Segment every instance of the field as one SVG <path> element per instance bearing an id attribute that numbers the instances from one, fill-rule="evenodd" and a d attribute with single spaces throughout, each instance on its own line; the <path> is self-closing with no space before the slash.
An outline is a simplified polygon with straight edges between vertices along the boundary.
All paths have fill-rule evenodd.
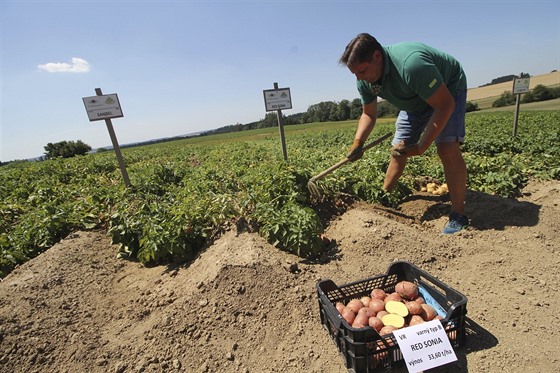
<path id="1" fill-rule="evenodd" d="M 466 346 L 456 351 L 459 361 L 434 372 L 554 371 L 559 362 L 555 346 L 542 342 L 558 336 L 558 298 L 551 295 L 559 281 L 558 236 L 560 183 L 559 110 L 521 112 L 518 139 L 511 139 L 512 112 L 474 113 L 468 116 L 468 140 L 463 149 L 470 173 L 466 209 L 473 222 L 471 229 L 451 238 L 439 234 L 449 210 L 449 198 L 417 191 L 427 181 L 443 182 L 443 174 L 433 150 L 411 161 L 395 193 L 389 195 L 379 190 L 388 158 L 388 142 L 370 151 L 359 161 L 342 168 L 318 183 L 326 199 L 313 204 L 306 186 L 308 179 L 340 159 L 351 142 L 356 122 L 330 123 L 286 127 L 289 163 L 283 162 L 276 129 L 198 138 L 123 151 L 133 188 L 124 189 L 112 152 L 68 160 L 14 164 L 0 169 L 2 270 L 5 274 L 0 285 L 0 370 L 20 372 L 69 371 L 108 372 L 149 371 L 222 372 L 342 372 L 346 369 L 326 331 L 320 326 L 315 289 L 317 281 L 327 278 L 342 284 L 384 273 L 393 260 L 408 260 L 465 294 L 468 299 L 468 334 Z M 392 120 L 380 122 L 372 138 L 392 130 Z"/>
<path id="2" fill-rule="evenodd" d="M 478 104 L 480 109 L 492 109 L 492 103 L 496 100 L 506 91 L 512 92 L 513 82 L 506 82 L 482 87 L 468 89 L 467 100 Z M 536 85 L 544 85 L 550 87 L 556 87 L 560 86 L 560 71 L 557 71 L 549 73 L 531 77 L 529 89 L 533 89 Z M 522 104 L 523 110 L 541 110 L 543 105 L 548 108 L 553 105 L 557 110 L 560 109 L 560 100 L 557 99 L 552 102 L 547 102 Z M 512 108 L 501 108 L 498 110 L 509 110 Z"/>

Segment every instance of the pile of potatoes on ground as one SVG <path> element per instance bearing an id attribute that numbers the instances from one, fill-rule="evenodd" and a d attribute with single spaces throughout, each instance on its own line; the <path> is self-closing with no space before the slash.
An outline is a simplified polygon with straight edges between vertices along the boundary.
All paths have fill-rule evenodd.
<path id="1" fill-rule="evenodd" d="M 365 296 L 359 299 L 352 299 L 345 305 L 340 302 L 336 302 L 336 307 L 346 322 L 354 328 L 363 328 L 368 326 L 374 328 L 381 335 L 389 334 L 398 329 L 437 319 L 443 319 L 432 306 L 425 304 L 424 299 L 419 294 L 417 285 L 408 281 L 399 281 L 395 287 L 395 292 L 387 294 L 383 289 L 372 289 L 370 296 Z"/>
<path id="2" fill-rule="evenodd" d="M 446 183 L 439 185 L 437 183 L 431 182 L 426 184 L 426 186 L 422 186 L 420 189 L 421 192 L 425 192 L 436 195 L 442 195 L 448 193 L 448 187 Z"/>

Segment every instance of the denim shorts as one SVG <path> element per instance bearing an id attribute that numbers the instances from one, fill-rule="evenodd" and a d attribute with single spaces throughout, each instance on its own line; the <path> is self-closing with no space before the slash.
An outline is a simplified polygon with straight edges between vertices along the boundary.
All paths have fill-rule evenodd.
<path id="1" fill-rule="evenodd" d="M 396 123 L 396 130 L 392 144 L 395 146 L 404 140 L 406 144 L 414 144 L 418 142 L 434 110 L 430 109 L 425 112 L 414 112 L 400 111 Z M 454 98 L 455 102 L 455 109 L 443 130 L 436 138 L 435 143 L 457 142 L 464 143 L 465 130 L 466 96 L 468 90 L 459 90 Z"/>

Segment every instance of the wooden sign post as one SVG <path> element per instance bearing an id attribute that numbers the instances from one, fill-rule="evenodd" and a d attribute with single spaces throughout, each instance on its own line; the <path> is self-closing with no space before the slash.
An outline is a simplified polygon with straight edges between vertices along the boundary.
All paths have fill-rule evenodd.
<path id="1" fill-rule="evenodd" d="M 513 88 L 513 95 L 517 95 L 516 100 L 516 104 L 514 124 L 513 131 L 513 137 L 515 138 L 517 134 L 518 122 L 520 104 L 520 100 L 521 94 L 529 92 L 529 88 L 530 78 L 515 78 Z"/>
<path id="2" fill-rule="evenodd" d="M 90 121 L 105 120 L 106 125 L 111 139 L 121 172 L 124 182 L 127 187 L 130 187 L 131 185 L 116 136 L 112 125 L 111 118 L 123 117 L 123 116 L 117 94 L 103 95 L 100 88 L 96 88 L 95 91 L 97 96 L 84 97 L 83 100 Z"/>
<path id="3" fill-rule="evenodd" d="M 288 161 L 285 139 L 283 125 L 282 109 L 291 109 L 292 107 L 290 89 L 288 88 L 278 88 L 278 83 L 274 83 L 274 89 L 268 90 L 264 90 L 263 92 L 265 103 L 266 111 L 277 111 L 277 117 L 280 134 L 281 141 L 284 160 Z"/>

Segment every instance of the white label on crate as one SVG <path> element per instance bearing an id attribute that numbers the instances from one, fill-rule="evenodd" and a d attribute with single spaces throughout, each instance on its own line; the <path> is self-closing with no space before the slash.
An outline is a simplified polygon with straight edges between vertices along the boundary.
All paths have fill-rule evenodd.
<path id="1" fill-rule="evenodd" d="M 457 360 L 455 353 L 440 321 L 438 320 L 431 321 L 412 326 L 407 327 L 393 332 L 400 349 L 409 372 L 419 372 L 446 364 Z"/>

